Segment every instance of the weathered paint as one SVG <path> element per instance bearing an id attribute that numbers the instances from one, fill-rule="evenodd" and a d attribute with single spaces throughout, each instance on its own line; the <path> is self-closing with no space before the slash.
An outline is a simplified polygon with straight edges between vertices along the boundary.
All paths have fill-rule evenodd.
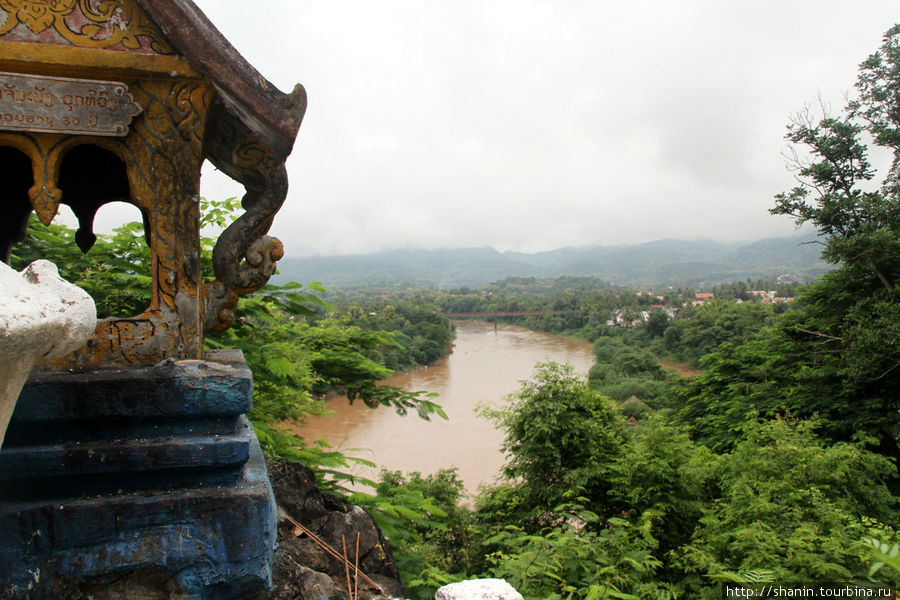
<path id="1" fill-rule="evenodd" d="M 109 365 L 73 372 L 55 371 L 33 373 L 19 400 L 13 422 L 22 425 L 32 422 L 46 422 L 50 420 L 65 420 L 76 426 L 83 424 L 93 426 L 97 421 L 106 419 L 139 423 L 153 419 L 182 420 L 185 432 L 189 432 L 189 421 L 204 416 L 238 416 L 250 410 L 252 398 L 252 375 L 239 351 L 213 351 L 207 353 L 208 360 L 166 360 L 149 367 L 125 367 Z"/>
<path id="2" fill-rule="evenodd" d="M 213 352 L 207 361 L 168 361 L 153 367 L 123 369 L 108 367 L 77 373 L 34 373 L 13 418 L 9 445 L 0 452 L 0 596 L 16 599 L 39 597 L 62 583 L 84 590 L 91 586 L 134 585 L 134 580 L 165 575 L 190 599 L 232 598 L 242 593 L 265 589 L 270 585 L 276 528 L 276 511 L 263 460 L 251 426 L 242 415 L 250 406 L 252 379 L 239 351 Z"/>
<path id="3" fill-rule="evenodd" d="M 0 72 L 0 119 L 4 127 L 17 130 L 40 132 L 119 136 L 127 135 L 132 118 L 141 112 L 141 107 L 135 104 L 126 86 L 118 82 L 17 74 Z"/>
<path id="4" fill-rule="evenodd" d="M 254 439 L 250 460 L 244 466 L 242 476 L 235 485 L 225 488 L 192 488 L 140 494 L 115 494 L 77 499 L 46 499 L 27 502 L 0 502 L 0 590 L 10 599 L 27 598 L 29 587 L 48 591 L 56 579 L 78 586 L 147 571 L 164 572 L 178 581 L 189 598 L 232 598 L 241 593 L 264 589 L 271 585 L 271 569 L 276 531 L 276 511 L 258 446 Z"/>

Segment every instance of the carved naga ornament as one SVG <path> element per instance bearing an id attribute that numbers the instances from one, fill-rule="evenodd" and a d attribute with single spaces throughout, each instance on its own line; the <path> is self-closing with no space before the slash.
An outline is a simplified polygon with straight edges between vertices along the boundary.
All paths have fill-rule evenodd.
<path id="1" fill-rule="evenodd" d="M 290 153 L 306 108 L 305 90 L 298 84 L 290 94 L 280 92 L 248 63 L 190 0 L 0 0 L 0 170 L 5 213 L 0 226 L 0 258 L 8 262 L 11 248 L 22 239 L 32 209 L 44 224 L 50 224 L 62 203 L 68 205 L 79 220 L 76 242 L 85 253 L 95 242 L 91 224 L 99 207 L 112 201 L 126 201 L 140 208 L 152 257 L 152 291 L 150 305 L 140 316 L 100 320 L 91 341 L 77 352 L 53 363 L 57 366 L 94 365 L 106 362 L 145 364 L 165 359 L 201 358 L 204 332 L 230 327 L 238 298 L 264 286 L 284 252 L 280 241 L 266 235 L 287 194 L 286 159 Z M 203 282 L 200 272 L 199 209 L 200 168 L 205 159 L 244 186 L 243 214 L 220 235 L 213 252 L 214 282 Z"/>

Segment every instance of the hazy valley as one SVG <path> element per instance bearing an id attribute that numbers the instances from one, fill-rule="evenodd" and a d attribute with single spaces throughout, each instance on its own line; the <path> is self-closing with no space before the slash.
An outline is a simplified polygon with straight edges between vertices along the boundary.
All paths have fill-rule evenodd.
<path id="1" fill-rule="evenodd" d="M 764 239 L 756 242 L 725 243 L 706 240 L 691 241 L 671 239 L 631 245 L 574 247 L 536 253 L 501 252 L 489 247 L 427 250 L 405 249 L 362 255 L 296 258 L 286 258 L 280 262 L 276 282 L 320 282 L 327 287 L 390 286 L 408 285 L 444 289 L 481 285 L 508 277 L 531 277 L 548 278 L 564 276 L 596 277 L 614 284 L 632 286 L 710 286 L 724 282 L 763 278 L 774 279 L 785 273 L 793 274 L 808 282 L 828 270 L 829 265 L 820 259 L 821 248 L 813 233 L 788 237 Z"/>

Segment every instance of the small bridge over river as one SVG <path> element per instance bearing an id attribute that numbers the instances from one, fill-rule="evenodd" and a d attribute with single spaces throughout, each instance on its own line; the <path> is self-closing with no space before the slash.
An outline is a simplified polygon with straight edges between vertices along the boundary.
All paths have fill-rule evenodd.
<path id="1" fill-rule="evenodd" d="M 477 312 L 451 312 L 441 313 L 446 317 L 451 319 L 474 318 L 505 317 L 516 317 L 539 316 L 555 314 L 562 314 L 572 311 L 558 310 L 545 310 L 543 311 L 499 311 Z"/>

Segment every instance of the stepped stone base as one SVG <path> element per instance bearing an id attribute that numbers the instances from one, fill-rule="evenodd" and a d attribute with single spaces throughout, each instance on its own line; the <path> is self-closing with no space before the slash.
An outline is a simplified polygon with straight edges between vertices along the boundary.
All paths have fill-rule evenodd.
<path id="1" fill-rule="evenodd" d="M 126 597 L 220 599 L 264 595 L 271 585 L 277 513 L 260 448 L 243 413 L 250 409 L 252 378 L 239 352 L 212 352 L 206 361 L 166 361 L 153 367 L 130 369 L 103 368 L 79 373 L 41 373 L 32 375 L 18 402 L 0 457 L 0 599 L 71 598 L 111 598 Z M 135 590 L 145 588 L 148 594 L 133 596 Z"/>

